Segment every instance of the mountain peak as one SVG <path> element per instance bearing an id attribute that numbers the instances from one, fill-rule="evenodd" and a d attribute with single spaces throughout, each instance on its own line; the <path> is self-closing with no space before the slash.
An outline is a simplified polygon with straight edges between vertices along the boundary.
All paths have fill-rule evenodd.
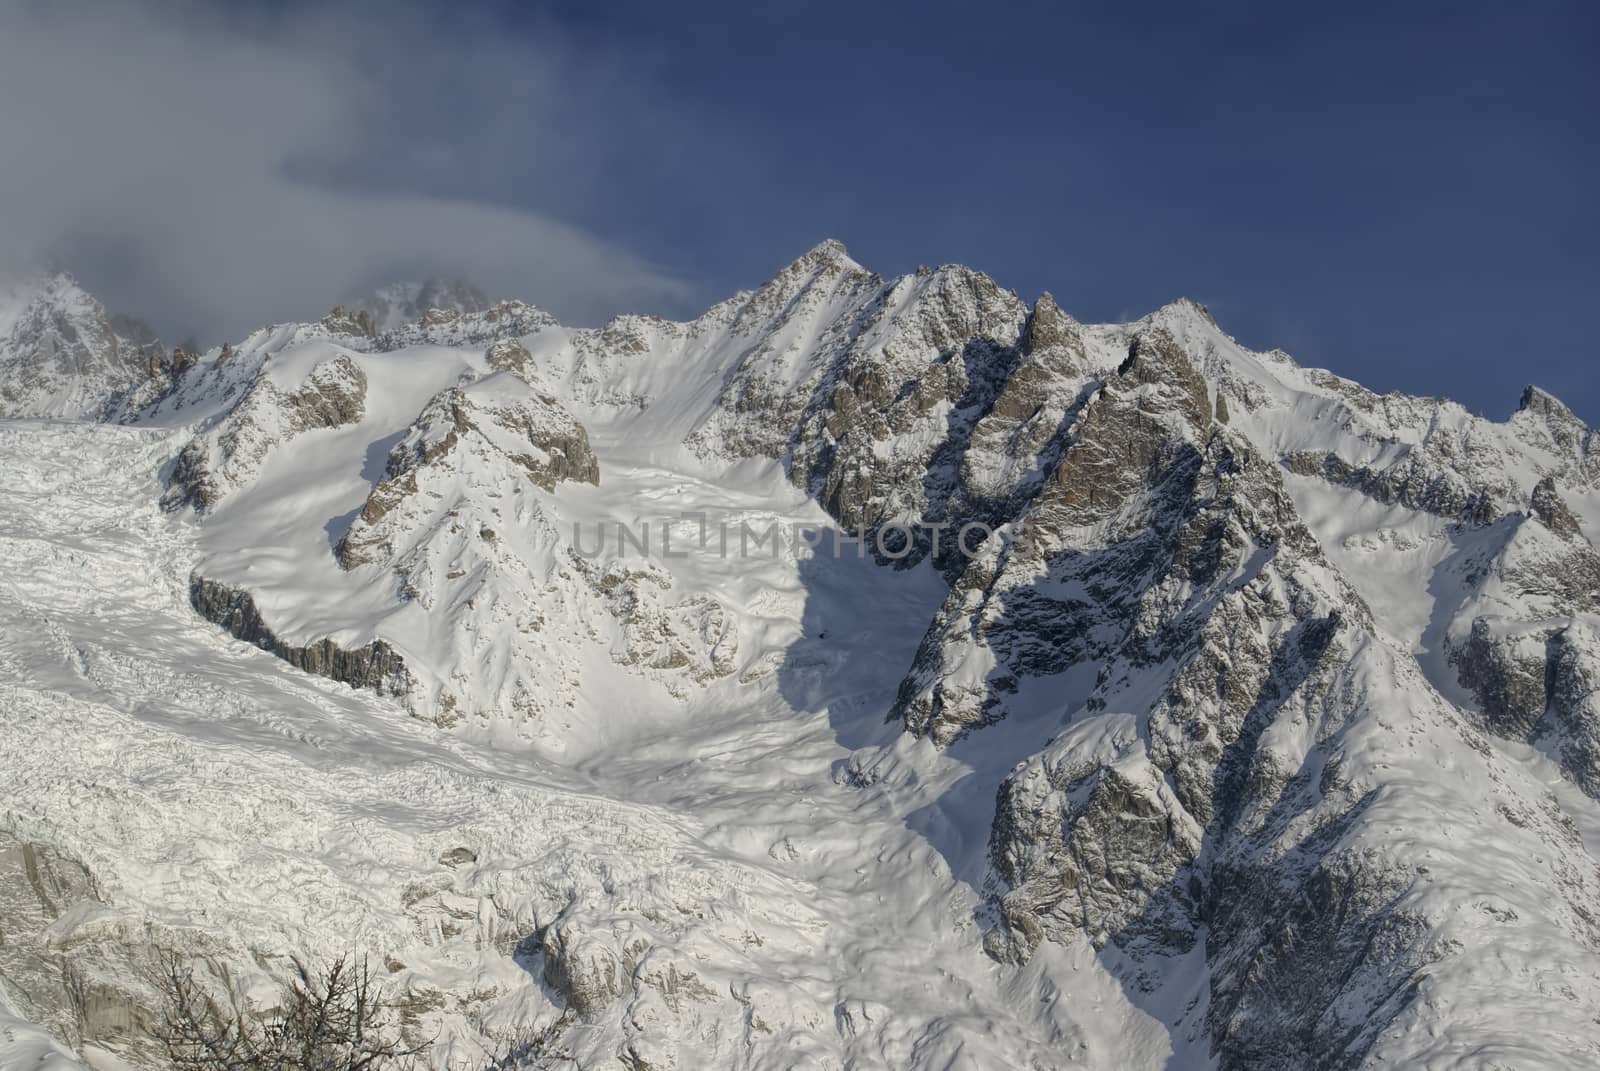
<path id="1" fill-rule="evenodd" d="M 1536 385 L 1528 384 L 1523 390 L 1519 400 L 1518 412 L 1529 412 L 1547 419 L 1555 418 L 1564 421 L 1577 420 L 1576 414 L 1559 399 Z"/>
<path id="2" fill-rule="evenodd" d="M 788 274 L 792 272 L 814 272 L 820 269 L 849 272 L 863 272 L 867 270 L 850 256 L 845 245 L 837 239 L 829 238 L 818 243 L 787 266 L 782 274 Z"/>
<path id="3" fill-rule="evenodd" d="M 1071 333 L 1075 322 L 1071 316 L 1062 310 L 1049 291 L 1044 291 L 1038 298 L 1029 316 L 1024 338 L 1026 347 L 1030 352 L 1059 344 L 1067 339 Z"/>
<path id="4" fill-rule="evenodd" d="M 1153 314 L 1150 319 L 1170 319 L 1175 318 L 1192 319 L 1197 317 L 1214 328 L 1218 325 L 1207 306 L 1187 296 L 1180 296 L 1164 305 Z"/>
<path id="5" fill-rule="evenodd" d="M 64 270 L 0 280 L 0 416 L 80 419 L 102 413 L 116 398 L 156 374 L 161 364 L 160 344 L 150 326 L 126 317 L 112 317 L 101 303 Z"/>
<path id="6" fill-rule="evenodd" d="M 295 956 L 363 936 L 407 993 L 444 994 L 417 1011 L 449 1057 L 488 1023 L 539 1018 L 584 1067 L 626 1052 L 657 1067 L 781 1063 L 794 1042 L 823 1064 L 1054 1067 L 1081 1036 L 1081 1066 L 1111 1070 L 1137 1061 L 1124 1026 L 1181 1066 L 1411 1065 L 1447 1031 L 1460 1052 L 1517 1040 L 1535 1066 L 1570 1066 L 1600 1020 L 1595 861 L 1573 831 L 1600 827 L 1600 563 L 1594 437 L 1546 392 L 1530 387 L 1509 427 L 1247 350 L 1188 298 L 1132 322 L 1079 324 L 1047 292 L 1031 303 L 960 263 L 884 279 L 826 241 L 689 326 L 631 315 L 568 330 L 530 304 L 488 307 L 454 284 L 397 283 L 325 321 L 268 328 L 202 356 L 160 361 L 76 310 L 73 299 L 23 299 L 20 331 L 0 333 L 0 408 L 46 416 L 132 412 L 138 429 L 0 421 L 0 665 L 41 744 L 0 749 L 0 782 L 26 787 L 27 834 L 52 833 L 117 878 L 112 904 L 0 828 L 0 924 L 35 978 L 38 1014 L 80 1023 L 69 969 L 143 1020 L 160 1021 L 153 992 L 125 968 L 153 946 L 244 979 L 283 971 Z M 1541 1000 L 1540 957 L 1571 962 L 1572 1000 Z M 1043 1003 L 1091 966 L 1106 1001 Z M 1505 1017 L 1482 1015 L 1473 986 L 1502 995 Z M 169 793 L 141 788 L 152 762 L 176 779 Z M 26 874 L 35 855 L 49 870 L 49 904 Z M 370 317 L 417 316 L 373 338 Z"/>
<path id="7" fill-rule="evenodd" d="M 431 310 L 438 309 L 448 312 L 472 313 L 485 311 L 491 303 L 483 291 L 467 280 L 430 277 L 420 280 L 397 281 L 379 287 L 367 294 L 345 303 L 352 312 L 364 311 L 370 315 L 378 332 L 392 330 L 421 319 Z"/>
<path id="8" fill-rule="evenodd" d="M 834 238 L 827 238 L 816 244 L 805 256 L 813 258 L 849 259 L 849 253 L 843 242 Z"/>

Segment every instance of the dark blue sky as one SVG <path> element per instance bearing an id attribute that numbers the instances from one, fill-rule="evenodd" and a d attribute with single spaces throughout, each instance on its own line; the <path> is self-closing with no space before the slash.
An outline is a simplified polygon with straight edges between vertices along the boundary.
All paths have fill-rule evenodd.
<path id="1" fill-rule="evenodd" d="M 1206 301 L 1225 328 L 1253 347 L 1278 346 L 1377 388 L 1451 395 L 1494 416 L 1510 411 L 1524 382 L 1536 380 L 1600 423 L 1600 347 L 1592 326 L 1600 288 L 1600 22 L 1594 4 L 1124 4 L 612 4 L 506 8 L 507 33 L 560 39 L 649 68 L 653 100 L 615 99 L 601 143 L 611 158 L 590 188 L 553 194 L 535 166 L 457 177 L 462 192 L 515 202 L 520 192 L 702 284 L 708 298 L 753 282 L 824 235 L 840 237 L 860 261 L 886 274 L 953 260 L 977 266 L 1028 297 L 1048 288 L 1080 319 L 1137 316 L 1181 293 Z M 648 129 L 666 98 L 682 141 L 666 150 Z M 574 93 L 605 96 L 607 85 L 578 83 Z"/>
<path id="2" fill-rule="evenodd" d="M 1600 423 L 1599 348 L 1590 325 L 1600 288 L 1600 5 L 1589 3 L 1213 4 L 550 2 L 454 5 L 273 0 L 226 8 L 183 0 L 143 0 L 114 8 L 41 5 L 0 32 L 0 76 L 18 84 L 0 105 L 0 133 L 14 150 L 0 174 L 0 203 L 27 210 L 0 223 L 42 249 L 62 248 L 118 306 L 211 335 L 319 311 L 345 281 L 411 263 L 460 268 L 500 296 L 527 297 L 581 323 L 631 306 L 681 316 L 757 282 L 825 236 L 842 239 L 859 261 L 888 275 L 942 262 L 967 262 L 1030 299 L 1046 289 L 1083 320 L 1132 319 L 1181 294 L 1204 301 L 1233 335 L 1388 389 L 1450 395 L 1494 417 L 1510 412 L 1524 383 L 1539 382 Z"/>

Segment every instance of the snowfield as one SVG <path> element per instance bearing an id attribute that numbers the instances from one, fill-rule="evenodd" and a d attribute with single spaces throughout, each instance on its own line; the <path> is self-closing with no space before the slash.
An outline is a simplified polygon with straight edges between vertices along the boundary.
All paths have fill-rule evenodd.
<path id="1" fill-rule="evenodd" d="M 1074 996 L 1040 999 L 1041 978 L 1014 976 L 983 956 L 971 891 L 903 820 L 920 796 L 864 795 L 834 777 L 847 755 L 836 733 L 875 734 L 915 639 L 896 625 L 938 599 L 930 578 L 859 564 L 826 593 L 847 610 L 827 642 L 796 637 L 805 599 L 788 561 L 768 565 L 774 652 L 788 652 L 790 669 L 661 715 L 616 699 L 607 744 L 561 766 L 491 734 L 447 734 L 384 701 L 299 672 L 198 619 L 188 605 L 188 570 L 205 555 L 192 523 L 159 510 L 157 475 L 175 447 L 172 433 L 87 424 L 8 422 L 0 430 L 6 469 L 0 541 L 7 564 L 0 622 L 6 729 L 0 740 L 4 827 L 12 837 L 54 845 L 88 867 L 99 903 L 50 921 L 48 947 L 92 949 L 73 958 L 89 987 L 138 988 L 142 955 L 159 946 L 228 964 L 248 992 L 270 997 L 274 959 L 353 947 L 386 962 L 394 990 L 417 1002 L 439 1067 L 481 1067 L 491 1042 L 561 1017 L 529 935 L 552 926 L 586 948 L 600 971 L 634 958 L 645 984 L 622 1015 L 595 1025 L 575 1022 L 563 1038 L 586 1065 L 607 1066 L 623 1050 L 663 1067 L 1055 1066 L 1059 1053 L 1129 1033 L 1159 1067 L 1166 1037 L 1124 1000 L 1090 955 L 1060 956 Z M 730 492 L 681 481 L 675 504 L 719 507 Z M 13 1067 L 47 1046 L 38 1031 L 17 1037 Z M 90 1044 L 88 1063 L 116 1067 L 110 1055 Z M 477 858 L 451 866 L 440 858 L 461 847 Z"/>
<path id="2" fill-rule="evenodd" d="M 276 326 L 197 356 L 124 339 L 71 280 L 7 287 L 0 308 L 0 1068 L 153 1068 L 159 957 L 176 954 L 242 1007 L 267 1008 L 295 959 L 367 955 L 433 1068 L 485 1069 L 506 1045 L 554 1023 L 563 1067 L 651 1069 L 1585 1068 L 1600 1064 L 1600 438 L 1534 387 L 1507 421 L 1485 421 L 1446 401 L 1386 395 L 1239 345 L 1185 300 L 1130 325 L 1079 325 L 1046 295 L 1032 306 L 964 267 L 881 280 L 831 242 L 688 324 L 634 316 L 577 331 L 518 301 L 491 305 L 465 285 L 400 285 L 316 323 Z M 837 537 L 909 522 L 994 529 L 978 554 L 877 561 Z M 740 526 L 783 533 L 783 550 L 741 548 Z M 825 534 L 814 557 L 788 545 L 798 530 Z M 650 554 L 616 538 L 649 527 Z"/>

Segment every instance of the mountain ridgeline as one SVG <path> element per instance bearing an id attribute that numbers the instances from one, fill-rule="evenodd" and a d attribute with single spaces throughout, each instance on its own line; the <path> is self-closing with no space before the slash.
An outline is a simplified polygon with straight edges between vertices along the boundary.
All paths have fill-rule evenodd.
<path id="1" fill-rule="evenodd" d="M 634 315 L 576 330 L 523 302 L 490 302 L 466 284 L 396 285 L 311 323 L 276 325 L 204 353 L 169 352 L 59 276 L 16 290 L 0 332 L 0 417 L 107 421 L 173 436 L 157 493 L 169 516 L 199 532 L 190 591 L 195 612 L 303 670 L 373 692 L 446 732 L 509 731 L 553 763 L 595 761 L 640 710 L 735 709 L 759 696 L 807 710 L 804 659 L 848 613 L 827 601 L 852 563 L 823 555 L 790 563 L 805 620 L 771 611 L 768 596 L 702 580 L 698 556 L 590 554 L 576 535 L 612 481 L 643 479 L 625 521 L 676 517 L 675 473 L 735 486 L 748 472 L 773 471 L 821 522 L 862 537 L 883 584 L 932 587 L 920 616 L 893 624 L 910 659 L 886 667 L 882 697 L 841 735 L 834 787 L 893 804 L 974 896 L 969 923 L 990 971 L 1018 980 L 1054 970 L 1051 949 L 1086 948 L 1134 1007 L 1159 1020 L 1182 1067 L 1591 1066 L 1600 1054 L 1600 526 L 1600 435 L 1544 390 L 1529 386 L 1506 420 L 1485 419 L 1448 400 L 1386 394 L 1231 339 L 1200 304 L 1182 298 L 1130 324 L 1082 324 L 1048 293 L 1031 303 L 964 266 L 880 278 L 830 241 L 688 323 Z M 691 1027 L 681 1003 L 730 1008 L 744 999 L 687 984 L 645 1025 L 627 1013 L 659 980 L 619 927 L 565 914 L 539 928 L 540 975 L 580 1018 L 636 1040 Z M 847 1048 L 858 1026 L 797 1025 Z M 764 502 L 730 493 L 722 506 L 763 516 Z M 1537 1007 L 1537 1038 L 1516 1020 Z"/>

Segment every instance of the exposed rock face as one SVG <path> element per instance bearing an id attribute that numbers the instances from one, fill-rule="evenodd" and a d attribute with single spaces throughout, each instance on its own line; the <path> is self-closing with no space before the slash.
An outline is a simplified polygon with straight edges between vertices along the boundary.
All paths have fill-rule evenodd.
<path id="1" fill-rule="evenodd" d="M 1063 431 L 1076 414 L 1094 382 L 1077 326 L 1048 293 L 1041 296 L 1029 316 L 1021 345 L 1021 357 L 985 413 L 976 421 L 962 457 L 956 516 L 980 520 L 991 526 L 1011 517 L 1057 465 L 1066 439 Z"/>
<path id="2" fill-rule="evenodd" d="M 516 467 L 532 484 L 547 491 L 568 480 L 597 484 L 601 475 L 584 427 L 551 399 L 531 391 L 521 380 L 503 372 L 465 387 L 449 389 L 432 400 L 388 456 L 383 478 L 372 490 L 356 522 L 337 546 L 338 561 L 347 569 L 392 555 L 397 542 L 393 522 L 385 525 L 385 518 L 430 479 L 450 476 L 460 454 L 494 456 Z"/>
<path id="3" fill-rule="evenodd" d="M 1556 746 L 1564 769 L 1589 796 L 1600 799 L 1600 638 L 1591 625 L 1572 624 L 1552 634 L 1547 642 L 1545 665 L 1550 722 L 1546 729 Z"/>
<path id="4" fill-rule="evenodd" d="M 490 303 L 481 290 L 469 282 L 459 279 L 450 280 L 434 278 L 419 282 L 404 282 L 387 285 L 349 304 L 354 309 L 367 314 L 378 333 L 392 331 L 422 319 L 431 312 L 450 314 L 469 314 L 481 312 L 489 308 Z"/>
<path id="5" fill-rule="evenodd" d="M 184 357 L 180 349 L 169 358 L 149 326 L 124 317 L 113 317 L 69 276 L 59 274 L 10 284 L 0 281 L 0 417 L 39 417 L 99 420 L 113 413 L 120 398 L 151 380 L 162 380 L 181 373 Z"/>
<path id="6" fill-rule="evenodd" d="M 1176 568 L 1175 586 L 1188 571 L 1213 572 L 1222 555 L 1216 518 L 1199 516 L 1233 476 L 1236 444 L 1208 435 L 1211 409 L 1203 382 L 1166 333 L 1137 338 L 1124 365 L 1101 386 L 1066 433 L 1068 446 L 1021 516 L 1006 526 L 994 547 L 969 560 L 923 642 L 890 716 L 904 720 L 909 731 L 943 744 L 1003 716 L 1003 698 L 1022 676 L 1058 673 L 1117 648 L 1135 627 L 1148 584 L 1159 579 L 1164 568 Z M 1180 561 L 1186 527 L 1191 525 L 1188 552 Z"/>
<path id="7" fill-rule="evenodd" d="M 1590 429 L 1561 401 L 1542 389 L 1530 385 L 1523 390 L 1513 422 L 1521 439 L 1546 447 L 1570 466 L 1572 471 L 1592 481 L 1600 472 L 1600 444 L 1594 429 Z"/>
<path id="8" fill-rule="evenodd" d="M 682 324 L 633 315 L 571 333 L 531 306 L 439 304 L 389 326 L 348 313 L 196 358 L 161 403 L 163 419 L 192 404 L 206 423 L 173 472 L 173 495 L 207 507 L 257 476 L 265 453 L 310 430 L 371 430 L 362 472 L 386 462 L 336 549 L 351 590 L 400 592 L 370 649 L 285 645 L 242 589 L 194 578 L 195 607 L 233 632 L 309 670 L 394 695 L 440 723 L 577 734 L 590 673 L 621 667 L 607 688 L 659 683 L 651 702 L 739 684 L 741 607 L 682 590 L 671 565 L 598 563 L 566 536 L 599 471 L 585 423 L 600 444 L 648 427 L 647 463 L 695 453 L 694 479 L 717 480 L 728 460 L 768 457 L 844 527 L 880 533 L 899 522 L 945 525 L 938 563 L 949 585 L 888 712 L 913 739 L 855 751 L 838 780 L 872 793 L 900 786 L 851 774 L 900 762 L 971 781 L 918 780 L 932 811 L 994 801 L 988 836 L 930 845 L 980 891 L 984 945 L 1012 985 L 1053 970 L 1046 943 L 1086 950 L 1198 1061 L 1238 1071 L 1466 1062 L 1496 1049 L 1467 1007 L 1478 990 L 1532 1000 L 1566 1026 L 1538 1056 L 1593 1043 L 1600 979 L 1578 981 L 1599 941 L 1596 872 L 1560 775 L 1600 799 L 1600 564 L 1589 537 L 1600 506 L 1594 433 L 1549 394 L 1530 388 L 1509 421 L 1487 421 L 1443 400 L 1383 394 L 1227 339 L 1201 305 L 1180 300 L 1131 325 L 1079 324 L 1046 293 L 1031 308 L 975 271 L 947 267 L 886 282 L 825 242 L 760 287 Z M 744 1035 L 869 1030 L 891 1012 L 855 998 L 784 1006 L 671 944 L 716 922 L 698 907 L 681 919 L 603 873 L 577 893 L 541 861 L 537 904 L 512 913 L 479 856 L 450 835 L 421 857 L 444 870 L 405 894 L 429 926 L 513 950 L 595 1031 L 628 1023 L 612 1051 L 636 1067 L 673 1065 L 669 1021 L 730 1035 L 704 1008 L 735 1004 Z M 418 386 L 397 405 L 375 367 Z M 1586 965 L 1542 975 L 1547 947 Z M 957 529 L 972 521 L 994 533 L 957 550 Z M 921 533 L 902 559 L 914 564 L 937 545 Z M 758 879 L 799 850 L 774 844 Z M 715 946 L 749 950 L 740 932 L 717 932 Z"/>
<path id="9" fill-rule="evenodd" d="M 809 491 L 843 527 L 875 536 L 880 527 L 895 524 L 960 524 L 995 517 L 1040 471 L 1040 458 L 1088 380 L 1072 321 L 1046 296 L 1035 311 L 981 273 L 949 266 L 887 282 L 857 266 L 837 243 L 829 242 L 796 261 L 742 304 L 730 329 L 750 336 L 710 418 L 689 439 L 708 453 L 784 457 L 795 483 Z M 914 564 L 932 551 L 931 541 L 921 535 L 909 553 L 892 555 L 903 564 Z"/>
<path id="10" fill-rule="evenodd" d="M 421 344 L 482 347 L 499 340 L 513 340 L 558 325 L 554 317 L 534 306 L 520 301 L 505 301 L 472 309 L 429 309 L 422 316 L 378 332 L 372 346 L 379 353 Z"/>
<path id="11" fill-rule="evenodd" d="M 824 242 L 778 273 L 772 280 L 729 312 L 732 333 L 749 340 L 717 398 L 716 410 L 708 425 L 697 430 L 690 443 L 709 453 L 723 453 L 738 457 L 784 455 L 806 406 L 812 401 L 825 374 L 861 332 L 864 309 L 883 314 L 880 298 L 882 280 L 853 261 L 838 242 Z"/>
<path id="12" fill-rule="evenodd" d="M 536 378 L 530 353 L 523 344 L 513 339 L 501 339 L 491 344 L 486 352 L 486 360 L 491 370 L 510 372 L 531 383 Z"/>
<path id="13" fill-rule="evenodd" d="M 1580 537 L 1581 533 L 1578 519 L 1567 506 L 1557 490 L 1554 477 L 1545 475 L 1536 486 L 1532 494 L 1531 505 L 1533 513 L 1546 527 L 1559 536 L 1569 539 Z"/>
<path id="14" fill-rule="evenodd" d="M 113 928 L 95 928 L 91 922 L 74 943 L 61 942 L 57 929 L 81 924 L 104 909 L 106 894 L 84 864 L 50 845 L 0 830 L 0 987 L 6 1001 L 29 1019 L 46 1027 L 76 1049 L 89 1042 L 137 1051 L 146 1046 L 158 1015 L 155 998 L 136 973 L 146 951 Z"/>
<path id="15" fill-rule="evenodd" d="M 1143 347 L 1105 391 L 1112 405 L 1092 401 L 1078 436 L 1027 516 L 1030 538 L 982 589 L 1007 607 L 973 622 L 1009 678 L 1061 672 L 1084 660 L 1098 665 L 1094 688 L 1064 702 L 1081 710 L 1069 728 L 1003 780 L 989 850 L 1002 886 L 987 947 L 1001 959 L 1024 960 L 1041 940 L 1114 944 L 1127 959 L 1126 983 L 1142 990 L 1160 986 L 1164 960 L 1188 953 L 1203 928 L 1212 977 L 1206 1028 L 1226 1067 L 1356 1066 L 1372 1043 L 1370 994 L 1394 992 L 1425 960 L 1426 922 L 1394 906 L 1413 880 L 1408 871 L 1381 860 L 1264 848 L 1293 824 L 1308 825 L 1329 843 L 1359 823 L 1360 797 L 1332 790 L 1309 797 L 1296 789 L 1298 763 L 1266 745 L 1273 726 L 1314 716 L 1345 726 L 1358 718 L 1340 667 L 1358 657 L 1369 612 L 1329 569 L 1267 461 L 1208 421 L 1211 409 L 1173 350 Z M 1003 716 L 1008 700 L 993 686 L 968 701 L 988 704 L 983 719 L 970 720 L 959 703 L 906 705 L 908 727 L 947 741 Z M 1008 586 L 1082 592 L 1070 605 L 1018 614 Z M 1104 435 L 1141 428 L 1155 443 L 1107 450 Z M 1058 622 L 1070 658 L 1051 662 L 1050 622 Z M 1062 544 L 1071 531 L 1113 539 L 1109 547 Z M 1075 550 L 1070 573 L 1050 562 L 1069 545 Z M 1152 704 L 1147 697 L 1151 676 L 1169 681 Z M 1311 1008 L 1350 1008 L 1332 1019 L 1308 1014 Z M 1118 399 L 1135 398 L 1140 404 L 1110 418 Z M 1128 589 L 1141 593 L 1132 600 L 1095 594 Z M 1138 354 L 1159 354 L 1141 377 Z"/>
<path id="16" fill-rule="evenodd" d="M 1478 617 L 1464 642 L 1451 654 L 1458 667 L 1460 683 L 1477 697 L 1490 731 L 1502 736 L 1522 739 L 1531 732 L 1544 714 L 1548 704 L 1547 687 L 1547 635 L 1534 633 L 1517 636 L 1495 636 L 1488 618 Z"/>
<path id="17" fill-rule="evenodd" d="M 1595 715 L 1596 660 L 1600 653 L 1596 615 L 1600 615 L 1600 559 L 1547 477 L 1535 488 L 1533 517 L 1507 522 L 1507 536 L 1470 563 L 1469 594 L 1457 615 L 1461 629 L 1447 638 L 1449 657 L 1459 682 L 1475 699 L 1486 729 L 1498 736 L 1548 745 L 1571 778 L 1592 797 L 1600 790 L 1596 764 L 1600 751 L 1600 724 Z"/>
<path id="18" fill-rule="evenodd" d="M 0 981 L 7 999 L 23 1014 L 76 1045 L 81 1043 L 82 1024 L 72 1012 L 71 982 L 61 957 L 50 949 L 47 934 L 50 923 L 83 901 L 92 903 L 98 898 L 92 877 L 79 862 L 62 857 L 47 846 L 17 838 L 0 831 Z"/>
<path id="19" fill-rule="evenodd" d="M 363 309 L 347 309 L 343 304 L 334 306 L 321 322 L 322 327 L 333 335 L 347 336 L 353 339 L 371 338 L 378 331 L 371 315 Z"/>
<path id="20" fill-rule="evenodd" d="M 1073 714 L 1068 728 L 1002 778 L 989 847 L 997 887 L 987 949 L 1003 961 L 1025 961 L 1045 940 L 1117 947 L 1124 980 L 1138 991 L 1160 987 L 1164 962 L 1189 953 L 1203 930 L 1213 977 L 1206 1029 L 1229 1067 L 1355 1066 L 1373 1042 L 1367 992 L 1391 992 L 1424 962 L 1425 922 L 1394 906 L 1413 881 L 1408 871 L 1380 859 L 1267 848 L 1295 824 L 1329 840 L 1360 825 L 1362 797 L 1333 789 L 1307 797 L 1294 760 L 1269 743 L 1277 725 L 1307 718 L 1347 727 L 1361 715 L 1349 696 L 1349 666 L 1372 641 L 1369 608 L 1330 566 L 1286 491 L 1278 468 L 1245 437 L 1221 423 L 1201 363 L 1167 326 L 1155 321 L 1133 335 L 1121 366 L 1096 380 L 1059 434 L 1058 460 L 1022 508 L 958 577 L 916 657 L 893 712 L 910 731 L 947 747 L 978 731 L 997 735 L 1031 681 L 1060 679 L 1054 705 Z M 1312 1006 L 1350 1008 L 1332 1019 L 1306 1015 Z M 1336 1042 L 1342 1056 L 1324 1065 L 1317 1054 Z M 1287 903 L 1269 890 L 1300 889 Z"/>
<path id="21" fill-rule="evenodd" d="M 1442 955 L 1428 943 L 1429 919 L 1405 905 L 1414 877 L 1404 862 L 1332 848 L 1342 823 L 1327 828 L 1318 847 L 1327 852 L 1308 866 L 1275 868 L 1249 865 L 1214 868 L 1210 873 L 1207 950 L 1213 973 L 1206 1023 L 1220 1067 L 1264 1070 L 1278 1068 L 1352 1069 L 1366 1065 L 1373 1046 L 1392 1018 L 1414 999 L 1428 966 Z"/>
<path id="22" fill-rule="evenodd" d="M 363 647 L 345 649 L 327 638 L 302 646 L 290 644 L 278 638 L 264 621 L 251 594 L 195 575 L 191 580 L 190 603 L 202 617 L 219 625 L 234 636 L 268 651 L 301 670 L 385 695 L 405 697 L 411 693 L 415 683 L 401 656 L 385 641 L 375 640 Z"/>
<path id="23" fill-rule="evenodd" d="M 316 364 L 302 383 L 286 390 L 269 375 L 258 376 L 235 407 L 189 442 L 179 455 L 169 476 L 163 503 L 169 510 L 190 506 L 201 513 L 211 508 L 231 490 L 254 479 L 272 450 L 308 430 L 334 428 L 358 422 L 363 418 L 367 379 L 358 365 L 347 355 L 338 354 Z"/>
<path id="24" fill-rule="evenodd" d="M 873 532 L 880 525 L 899 520 L 948 521 L 960 486 L 961 463 L 978 420 L 990 411 L 1021 355 L 1018 345 L 1026 318 L 1026 306 L 986 277 L 960 269 L 947 268 L 881 290 L 848 334 L 853 336 L 817 380 L 788 453 L 792 479 L 808 490 L 847 530 Z M 926 546 L 917 548 L 916 560 L 929 551 Z"/>
<path id="25" fill-rule="evenodd" d="M 1183 808 L 1138 741 L 1132 718 L 1110 727 L 1092 726 L 1100 738 L 1091 741 L 1070 733 L 1008 777 L 1001 786 L 990 848 L 996 872 L 1009 888 L 1001 902 L 1002 925 L 988 932 L 985 945 L 996 958 L 1023 963 L 1045 937 L 1079 932 L 1098 948 L 1114 939 L 1127 946 L 1141 941 L 1179 953 L 1193 945 L 1195 908 L 1187 889 L 1173 880 L 1200 853 L 1202 828 Z"/>
<path id="26" fill-rule="evenodd" d="M 1413 665 L 1394 662 L 1370 609 L 1309 531 L 1285 479 L 1336 490 L 1419 516 L 1443 518 L 1473 552 L 1459 567 L 1471 591 L 1530 616 L 1594 611 L 1600 580 L 1575 512 L 1562 502 L 1562 480 L 1586 480 L 1588 432 L 1538 397 L 1506 425 L 1491 425 L 1437 400 L 1385 397 L 1271 354 L 1243 366 L 1198 306 L 1180 301 L 1121 334 L 1128 356 L 1112 370 L 1103 356 L 1117 333 L 1066 323 L 1046 296 L 1012 349 L 991 350 L 982 365 L 997 380 L 969 426 L 951 420 L 967 454 L 944 502 L 986 503 L 997 536 L 961 565 L 902 685 L 891 717 L 943 748 L 1004 734 L 1013 715 L 1048 703 L 1068 726 L 1001 778 L 989 847 L 992 920 L 985 947 L 1001 961 L 1026 961 L 1044 940 L 1115 948 L 1114 969 L 1133 991 L 1154 990 L 1202 932 L 1211 985 L 1200 1031 L 1224 1067 L 1358 1067 L 1416 994 L 1417 978 L 1457 950 L 1431 940 L 1439 918 L 1421 907 L 1429 880 L 1367 823 L 1375 797 L 1350 779 L 1333 744 L 1367 720 L 1370 680 L 1394 678 L 1445 734 L 1461 733 Z M 1569 629 L 1542 627 L 1511 633 L 1487 623 L 1445 642 L 1461 684 L 1478 695 L 1489 732 L 1523 740 L 1551 734 L 1569 777 L 1594 791 L 1594 649 Z M 1338 399 L 1323 435 L 1345 445 L 1308 450 L 1265 418 L 1293 382 L 1293 391 Z M 857 494 L 841 499 L 827 480 L 808 485 L 835 517 L 857 519 L 856 502 L 897 500 L 878 480 L 931 482 L 882 468 L 883 444 L 847 464 Z M 875 420 L 852 383 L 833 408 L 833 449 Z M 1535 489 L 1533 522 L 1516 487 L 1522 455 L 1555 472 Z M 1557 911 L 1575 934 L 1586 926 L 1581 893 L 1566 885 Z M 938 517 L 912 497 L 901 515 Z"/>
<path id="27" fill-rule="evenodd" d="M 332 428 L 360 421 L 364 413 L 364 399 L 367 385 L 364 373 L 347 357 L 341 356 L 318 365 L 301 388 L 286 395 L 284 400 L 292 431 L 301 431 L 316 428 Z"/>
<path id="28" fill-rule="evenodd" d="M 1333 483 L 1357 490 L 1383 504 L 1398 505 L 1448 518 L 1483 524 L 1493 519 L 1495 509 L 1487 492 L 1470 488 L 1457 473 L 1442 467 L 1430 465 L 1426 458 L 1413 454 L 1382 469 L 1354 465 L 1332 453 L 1307 452 L 1290 455 L 1284 459 L 1284 466 L 1296 474 L 1319 476 Z"/>
<path id="29" fill-rule="evenodd" d="M 582 1019 L 592 1021 L 614 1002 L 631 991 L 633 975 L 649 943 L 642 936 L 581 928 L 558 918 L 543 933 L 544 980 L 564 995 L 568 1004 Z"/>

